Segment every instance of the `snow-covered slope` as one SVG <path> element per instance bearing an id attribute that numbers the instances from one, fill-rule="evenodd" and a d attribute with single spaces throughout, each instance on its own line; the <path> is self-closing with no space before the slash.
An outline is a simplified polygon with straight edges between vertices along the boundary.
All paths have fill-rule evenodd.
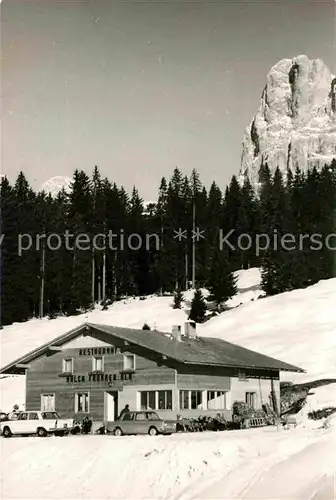
<path id="1" fill-rule="evenodd" d="M 258 172 L 262 162 L 267 162 L 272 172 L 278 167 L 285 173 L 288 168 L 295 169 L 297 165 L 302 169 L 307 169 L 313 166 L 321 167 L 330 163 L 336 156 L 336 81 L 325 64 L 319 59 L 309 60 L 307 56 L 301 55 L 291 59 L 284 59 L 277 63 L 269 72 L 258 111 L 244 134 L 240 173 L 241 177 L 248 176 L 255 186 L 258 181 Z"/>
<path id="2" fill-rule="evenodd" d="M 268 298 L 257 298 L 263 295 L 260 289 L 260 273 L 258 269 L 238 272 L 239 294 L 229 302 L 231 309 L 197 327 L 199 335 L 214 336 L 221 338 L 299 366 L 308 371 L 306 374 L 283 374 L 284 378 L 300 382 L 328 377 L 336 377 L 336 279 L 324 281 L 304 290 L 299 290 Z M 185 295 L 184 309 L 174 310 L 172 306 L 172 297 L 150 297 L 145 300 L 131 299 L 115 303 L 106 312 L 98 309 L 87 314 L 66 318 L 35 320 L 5 327 L 0 333 L 1 347 L 1 367 L 46 342 L 86 321 L 94 323 L 108 324 L 128 327 L 141 328 L 145 322 L 158 330 L 170 332 L 174 324 L 182 325 L 187 319 L 187 315 L 193 292 L 189 291 Z M 24 404 L 24 376 L 0 378 L 0 389 L 1 393 L 0 408 L 10 410 L 14 404 Z"/>
<path id="3" fill-rule="evenodd" d="M 315 390 L 301 416 L 300 425 L 287 431 L 281 428 L 271 427 L 219 433 L 200 433 L 153 437 L 74 436 L 66 438 L 23 438 L 3 440 L 0 448 L 2 461 L 1 490 L 3 500 L 16 498 L 35 499 L 55 498 L 80 499 L 167 499 L 171 500 L 220 499 L 334 500 L 336 465 L 336 418 L 332 416 L 326 422 L 306 420 L 307 410 L 336 405 L 336 383 Z M 243 304 L 198 326 L 199 334 L 220 337 L 294 363 L 308 370 L 304 375 L 287 374 L 285 378 L 298 381 L 336 376 L 336 279 L 321 282 L 305 290 L 300 290 L 269 298 L 256 299 L 261 295 L 259 269 L 238 272 L 240 293 L 230 302 L 232 307 Z M 143 301 L 135 299 L 116 303 L 107 311 L 97 310 L 85 315 L 54 320 L 35 320 L 6 327 L 1 332 L 1 366 L 41 344 L 85 321 L 140 327 L 146 322 L 157 329 L 170 331 L 172 325 L 184 323 L 192 293 L 188 291 L 184 310 L 172 310 L 172 297 L 150 297 Z M 0 379 L 1 403 L 2 409 L 11 409 L 14 403 L 22 403 L 24 399 L 24 376 Z"/>

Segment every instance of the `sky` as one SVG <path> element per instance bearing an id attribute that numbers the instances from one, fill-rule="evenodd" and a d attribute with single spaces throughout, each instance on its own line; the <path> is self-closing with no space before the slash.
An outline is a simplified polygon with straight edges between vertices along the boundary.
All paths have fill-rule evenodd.
<path id="1" fill-rule="evenodd" d="M 161 0 L 134 1 L 100 0 L 1 0 L 2 89 L 2 132 L 1 171 L 13 182 L 21 169 L 34 189 L 53 176 L 71 176 L 76 167 L 90 173 L 97 164 L 102 174 L 130 191 L 135 184 L 144 200 L 155 199 L 161 176 L 170 177 L 175 166 L 187 175 L 196 167 L 205 185 L 209 185 L 214 179 L 223 189 L 232 176 L 239 173 L 242 136 L 257 110 L 268 71 L 281 59 L 303 54 L 311 58 L 320 58 L 336 73 L 335 34 L 335 0 L 219 0 L 215 1 Z"/>

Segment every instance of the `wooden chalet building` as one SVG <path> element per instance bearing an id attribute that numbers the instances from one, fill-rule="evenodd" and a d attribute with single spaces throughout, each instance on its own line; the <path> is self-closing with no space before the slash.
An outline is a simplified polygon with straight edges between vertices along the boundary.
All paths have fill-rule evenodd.
<path id="1" fill-rule="evenodd" d="M 4 367 L 0 370 L 1 374 L 26 374 L 26 410 L 55 410 L 63 417 L 73 417 L 80 419 L 89 414 L 94 421 L 114 420 L 127 403 L 131 410 L 155 409 L 161 416 L 175 418 L 178 414 L 185 417 L 222 413 L 228 420 L 232 417 L 231 408 L 234 401 L 244 401 L 257 408 L 271 400 L 279 405 L 280 388 L 279 377 L 280 371 L 303 372 L 302 369 L 216 338 L 197 337 L 193 328 L 186 328 L 187 335 L 182 335 L 179 328 L 171 334 L 148 330 L 139 330 L 87 323 L 54 339 Z"/>

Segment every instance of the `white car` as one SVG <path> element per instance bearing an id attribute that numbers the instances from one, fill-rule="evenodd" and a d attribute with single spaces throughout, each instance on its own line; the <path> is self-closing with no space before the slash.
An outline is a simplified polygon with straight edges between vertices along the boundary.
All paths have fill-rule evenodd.
<path id="1" fill-rule="evenodd" d="M 8 421 L 2 422 L 0 426 L 1 435 L 4 437 L 10 437 L 13 435 L 29 435 L 36 434 L 41 437 L 47 436 L 49 434 L 57 434 L 64 435 L 77 430 L 73 419 L 61 419 L 56 412 L 28 411 L 24 411 L 19 414 L 17 419 Z"/>

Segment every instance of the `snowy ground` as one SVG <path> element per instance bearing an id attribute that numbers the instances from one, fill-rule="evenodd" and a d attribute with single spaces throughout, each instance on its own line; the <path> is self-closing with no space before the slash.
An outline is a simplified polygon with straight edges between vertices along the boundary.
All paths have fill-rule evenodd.
<path id="1" fill-rule="evenodd" d="M 218 433 L 182 434 L 166 437 L 151 437 L 74 436 L 66 438 L 23 438 L 1 439 L 2 470 L 1 477 L 1 498 L 6 499 L 70 499 L 115 500 L 161 499 L 178 500 L 209 499 L 331 500 L 336 498 L 336 417 L 328 419 L 329 427 L 321 428 L 323 421 L 314 422 L 307 419 L 308 411 L 336 405 L 336 383 L 312 391 L 307 404 L 298 416 L 299 427 L 288 430 L 269 428 Z M 286 374 L 283 379 L 299 383 L 324 378 L 336 378 L 336 279 L 321 282 L 312 287 L 260 300 L 260 275 L 257 269 L 239 272 L 239 293 L 229 304 L 232 309 L 197 327 L 199 335 L 216 336 L 294 364 L 308 371 L 304 374 Z M 2 366 L 42 344 L 86 321 L 140 328 L 146 322 L 157 330 L 170 331 L 173 324 L 183 324 L 186 319 L 192 292 L 187 292 L 184 310 L 172 310 L 172 297 L 150 297 L 145 300 L 133 299 L 113 304 L 108 311 L 96 310 L 88 314 L 69 318 L 35 320 L 6 327 L 0 333 Z M 10 411 L 14 403 L 24 403 L 24 376 L 0 378 L 1 409 Z"/>
<path id="2" fill-rule="evenodd" d="M 2 465 L 2 499 L 50 499 L 133 500 L 138 499 L 205 500 L 217 498 L 224 500 L 242 499 L 293 500 L 331 500 L 335 498 L 336 472 L 336 425 L 328 429 L 307 428 L 303 427 L 290 430 L 271 428 L 213 433 L 180 434 L 164 437 L 151 437 L 75 436 L 64 438 L 12 438 L 1 442 Z"/>

